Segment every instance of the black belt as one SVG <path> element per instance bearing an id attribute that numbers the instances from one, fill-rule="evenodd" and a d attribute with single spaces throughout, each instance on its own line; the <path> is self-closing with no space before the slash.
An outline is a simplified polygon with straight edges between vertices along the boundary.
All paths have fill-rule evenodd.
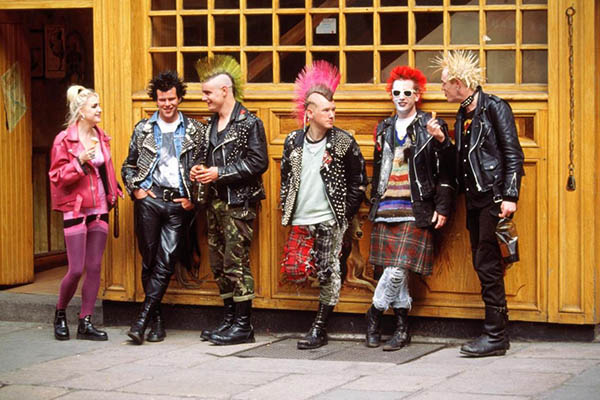
<path id="1" fill-rule="evenodd" d="M 99 218 L 97 214 L 90 215 L 85 218 L 85 221 L 86 225 L 97 219 L 101 220 L 107 223 L 109 222 L 109 217 L 107 213 L 103 214 L 99 214 Z M 63 224 L 64 228 L 67 228 L 78 225 L 83 223 L 84 219 L 83 217 L 78 217 L 80 218 L 68 219 L 63 221 Z"/>
<path id="2" fill-rule="evenodd" d="M 161 199 L 166 202 L 170 202 L 175 199 L 185 197 L 180 194 L 179 188 L 177 189 L 155 185 L 153 185 L 151 189 L 156 196 L 156 198 Z"/>

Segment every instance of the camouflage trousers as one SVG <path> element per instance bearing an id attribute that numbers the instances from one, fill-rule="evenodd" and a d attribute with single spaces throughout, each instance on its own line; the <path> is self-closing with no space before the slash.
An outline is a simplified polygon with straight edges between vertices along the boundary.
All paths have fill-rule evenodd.
<path id="1" fill-rule="evenodd" d="M 344 233 L 347 227 L 346 223 L 340 226 L 339 226 L 334 219 L 320 223 L 306 226 L 310 233 L 314 238 L 313 254 L 319 282 L 320 292 L 319 299 L 320 303 L 331 306 L 335 306 L 339 299 L 341 284 L 340 261 L 340 255 L 342 247 Z"/>
<path id="2" fill-rule="evenodd" d="M 235 302 L 250 300 L 255 297 L 254 288 L 254 280 L 251 273 L 249 255 L 250 247 L 253 236 L 253 226 L 256 215 L 256 207 L 246 208 L 242 206 L 230 206 L 222 200 L 216 199 L 211 201 L 207 208 L 208 244 L 210 265 L 219 289 L 221 298 L 225 299 L 233 297 Z"/>

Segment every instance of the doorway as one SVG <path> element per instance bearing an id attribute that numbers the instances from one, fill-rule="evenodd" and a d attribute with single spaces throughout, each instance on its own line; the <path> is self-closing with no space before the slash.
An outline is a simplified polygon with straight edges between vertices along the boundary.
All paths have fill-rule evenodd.
<path id="1" fill-rule="evenodd" d="M 63 235 L 62 214 L 51 210 L 48 174 L 50 162 L 50 150 L 55 136 L 63 129 L 67 111 L 66 100 L 66 91 L 71 84 L 78 84 L 88 87 L 94 87 L 93 30 L 93 13 L 91 8 L 85 9 L 56 9 L 0 11 L 9 21 L 17 21 L 21 26 L 29 47 L 31 95 L 30 99 L 31 115 L 31 189 L 33 196 L 33 254 L 34 278 L 32 283 L 9 289 L 14 292 L 44 294 L 57 294 L 60 282 L 66 271 L 67 260 Z"/>

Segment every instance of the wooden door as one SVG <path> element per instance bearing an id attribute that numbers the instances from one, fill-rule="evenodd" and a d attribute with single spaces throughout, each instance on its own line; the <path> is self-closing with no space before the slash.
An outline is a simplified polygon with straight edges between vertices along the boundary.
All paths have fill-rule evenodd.
<path id="1" fill-rule="evenodd" d="M 10 285 L 31 282 L 34 276 L 33 257 L 32 186 L 31 161 L 32 154 L 31 140 L 30 71 L 29 48 L 22 26 L 18 24 L 0 22 L 0 186 L 2 190 L 0 196 L 0 285 Z"/>

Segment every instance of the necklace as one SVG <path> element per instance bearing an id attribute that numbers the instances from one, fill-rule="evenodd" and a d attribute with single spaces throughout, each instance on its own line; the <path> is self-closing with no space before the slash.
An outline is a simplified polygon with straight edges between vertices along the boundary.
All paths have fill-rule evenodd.
<path id="1" fill-rule="evenodd" d="M 461 107 L 464 108 L 468 107 L 474 100 L 474 95 L 475 97 L 476 92 L 469 96 L 464 100 L 461 103 Z"/>

